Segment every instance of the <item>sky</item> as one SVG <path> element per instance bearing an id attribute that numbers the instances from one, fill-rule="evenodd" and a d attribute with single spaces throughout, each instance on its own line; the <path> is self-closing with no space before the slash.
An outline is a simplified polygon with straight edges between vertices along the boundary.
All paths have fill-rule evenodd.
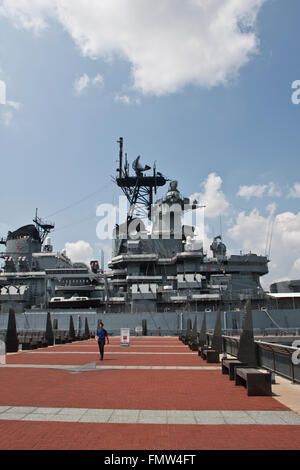
<path id="1" fill-rule="evenodd" d="M 300 126 L 300 32 L 298 22 L 300 7 L 299 0 L 144 0 L 0 0 L 0 109 L 1 183 L 0 236 L 32 222 L 37 207 L 40 216 L 55 223 L 55 231 L 50 235 L 56 250 L 65 249 L 74 262 L 100 258 L 100 250 L 104 250 L 107 263 L 111 253 L 111 240 L 99 240 L 97 233 L 97 207 L 102 204 L 117 205 L 121 192 L 112 179 L 116 174 L 119 136 L 124 138 L 124 148 L 131 163 L 140 154 L 141 161 L 152 166 L 156 161 L 157 169 L 170 179 L 178 181 L 180 191 L 185 197 L 194 196 L 205 206 L 205 246 L 209 255 L 209 242 L 221 232 L 229 254 L 247 252 L 270 255 L 269 274 L 262 279 L 265 289 L 274 281 L 300 278 L 300 174 L 299 170 Z M 167 191 L 165 186 L 156 197 L 160 197 Z"/>

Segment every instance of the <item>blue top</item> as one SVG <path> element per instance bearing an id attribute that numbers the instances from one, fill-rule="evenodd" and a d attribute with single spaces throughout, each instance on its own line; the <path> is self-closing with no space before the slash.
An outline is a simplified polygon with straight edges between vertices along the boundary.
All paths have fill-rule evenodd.
<path id="1" fill-rule="evenodd" d="M 107 337 L 107 332 L 104 328 L 102 329 L 98 328 L 100 329 L 97 329 L 96 337 L 97 335 L 98 337 L 98 342 L 105 341 L 105 337 Z"/>

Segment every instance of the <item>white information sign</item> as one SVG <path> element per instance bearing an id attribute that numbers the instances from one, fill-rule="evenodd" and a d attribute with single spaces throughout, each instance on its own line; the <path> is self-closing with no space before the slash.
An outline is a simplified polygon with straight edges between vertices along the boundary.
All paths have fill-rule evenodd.
<path id="1" fill-rule="evenodd" d="M 130 344 L 130 329 L 128 328 L 122 328 L 121 331 L 120 338 L 121 346 L 129 346 Z"/>
<path id="2" fill-rule="evenodd" d="M 135 332 L 137 336 L 140 335 L 142 335 L 143 331 L 143 327 L 142 326 L 138 326 L 135 328 Z"/>

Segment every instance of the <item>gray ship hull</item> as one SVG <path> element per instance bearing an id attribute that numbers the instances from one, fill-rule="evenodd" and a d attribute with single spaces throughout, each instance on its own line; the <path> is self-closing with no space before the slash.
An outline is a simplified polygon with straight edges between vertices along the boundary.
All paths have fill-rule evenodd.
<path id="1" fill-rule="evenodd" d="M 59 329 L 64 330 L 69 330 L 70 315 L 72 315 L 74 323 L 76 329 L 84 329 L 85 318 L 87 318 L 90 329 L 95 331 L 100 320 L 104 321 L 105 328 L 112 334 L 120 334 L 120 328 L 130 328 L 131 332 L 134 334 L 136 328 L 146 325 L 148 335 L 154 334 L 171 335 L 175 335 L 187 329 L 188 319 L 193 323 L 196 317 L 199 328 L 202 323 L 204 312 L 171 312 L 153 313 L 147 312 L 141 313 L 100 313 L 95 310 L 57 310 L 50 311 L 52 321 L 57 320 Z M 260 335 L 287 334 L 285 333 L 300 334 L 300 309 L 286 309 L 273 311 L 267 313 L 260 310 L 253 310 L 253 326 L 255 334 Z M 29 311 L 24 313 L 16 314 L 17 329 L 45 330 L 47 315 L 47 311 Z M 237 333 L 241 330 L 243 321 L 243 311 L 229 311 L 221 313 L 222 330 L 231 334 Z M 206 312 L 207 330 L 213 330 L 215 325 L 217 311 Z M 0 317 L 0 329 L 3 330 L 7 329 L 8 314 L 2 314 Z"/>

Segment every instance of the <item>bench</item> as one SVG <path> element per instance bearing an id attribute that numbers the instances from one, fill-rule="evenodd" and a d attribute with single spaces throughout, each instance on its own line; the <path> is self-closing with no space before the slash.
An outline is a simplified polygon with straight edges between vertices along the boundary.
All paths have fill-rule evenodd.
<path id="1" fill-rule="evenodd" d="M 254 368 L 244 368 L 234 367 L 235 383 L 237 385 L 245 385 L 247 389 L 248 396 L 272 396 L 271 377 L 271 373 Z"/>
<path id="2" fill-rule="evenodd" d="M 199 342 L 198 344 L 197 340 L 190 340 L 188 344 L 190 349 L 193 351 L 197 351 L 199 347 Z"/>
<path id="3" fill-rule="evenodd" d="M 45 333 L 43 333 L 40 339 L 40 347 L 43 348 L 47 348 L 49 344 L 45 337 Z"/>
<path id="4" fill-rule="evenodd" d="M 210 349 L 210 347 L 206 345 L 204 346 L 202 346 L 198 347 L 198 356 L 201 356 L 202 358 L 202 352 L 205 350 Z"/>
<path id="5" fill-rule="evenodd" d="M 65 342 L 64 336 L 64 332 L 60 330 L 54 330 L 54 338 L 55 338 L 54 340 L 55 344 L 65 344 L 66 340 Z"/>
<path id="6" fill-rule="evenodd" d="M 73 340 L 72 336 L 68 333 L 65 337 L 65 342 L 68 343 L 72 343 L 73 341 Z"/>
<path id="7" fill-rule="evenodd" d="M 37 333 L 37 344 L 38 348 L 44 348 L 48 347 L 48 342 L 45 338 L 45 334 L 44 332 L 41 332 Z"/>
<path id="8" fill-rule="evenodd" d="M 38 344 L 36 336 L 34 333 L 31 333 L 29 336 L 29 348 L 30 350 L 35 349 L 39 348 L 38 347 Z"/>
<path id="9" fill-rule="evenodd" d="M 32 338 L 31 333 L 25 332 L 20 338 L 19 342 L 22 346 L 22 350 L 30 350 L 34 349 L 32 346 L 32 342 L 31 344 Z"/>
<path id="10" fill-rule="evenodd" d="M 229 378 L 230 380 L 234 380 L 234 371 L 235 367 L 238 367 L 247 366 L 247 363 L 244 363 L 240 361 L 237 359 L 227 359 L 223 358 L 222 361 L 222 374 L 229 374 Z"/>
<path id="11" fill-rule="evenodd" d="M 201 357 L 208 363 L 218 363 L 220 362 L 219 357 L 219 353 L 216 351 L 212 349 L 202 349 L 202 352 Z"/>

